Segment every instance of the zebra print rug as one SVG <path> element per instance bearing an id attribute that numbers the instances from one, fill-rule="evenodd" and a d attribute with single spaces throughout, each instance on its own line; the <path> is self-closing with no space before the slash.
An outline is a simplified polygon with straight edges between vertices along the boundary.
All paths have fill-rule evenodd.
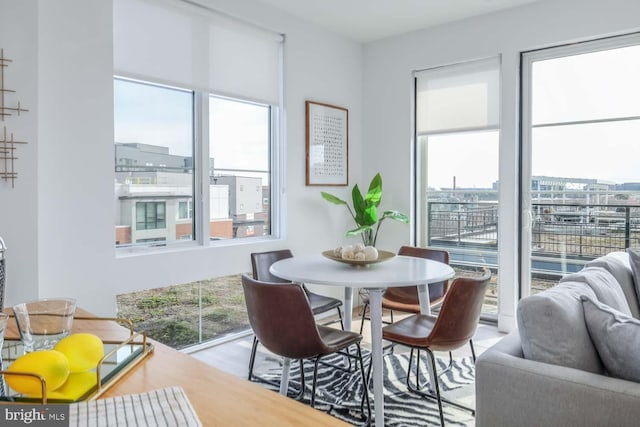
<path id="1" fill-rule="evenodd" d="M 383 362 L 384 366 L 385 426 L 403 427 L 416 426 L 440 426 L 440 421 L 437 403 L 407 391 L 406 376 L 408 365 L 408 354 L 392 354 L 384 355 Z M 364 423 L 360 406 L 362 400 L 363 388 L 359 370 L 348 371 L 321 364 L 319 368 L 315 407 L 353 425 L 360 425 Z M 474 386 L 474 364 L 469 357 L 455 359 L 451 370 L 440 376 L 440 385 L 443 396 L 473 408 L 475 403 Z M 474 418 L 469 411 L 464 411 L 443 402 L 444 415 L 447 426 L 474 426 Z M 278 387 L 272 384 L 267 384 L 264 380 L 279 383 L 282 367 L 278 364 L 255 374 L 261 377 L 257 382 L 277 392 Z M 290 373 L 289 396 L 294 397 L 300 393 L 300 368 L 298 362 L 293 362 Z M 302 401 L 309 405 L 313 373 L 313 361 L 305 361 L 305 393 Z M 321 360 L 340 366 L 347 366 L 346 357 L 339 355 L 333 355 Z M 428 382 L 426 370 L 427 356 L 422 352 L 420 362 L 421 372 L 420 379 L 422 385 Z M 442 371 L 448 363 L 448 357 L 443 359 L 438 358 L 438 372 Z M 367 370 L 370 358 L 366 357 L 365 368 Z M 371 406 L 373 411 L 373 395 L 370 391 Z"/>

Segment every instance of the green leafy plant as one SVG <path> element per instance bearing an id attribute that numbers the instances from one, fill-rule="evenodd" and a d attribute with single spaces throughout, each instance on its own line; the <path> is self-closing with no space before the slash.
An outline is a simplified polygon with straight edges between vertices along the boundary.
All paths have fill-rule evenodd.
<path id="1" fill-rule="evenodd" d="M 345 205 L 358 227 L 345 233 L 347 237 L 353 236 L 361 234 L 363 243 L 368 246 L 375 246 L 379 229 L 382 223 L 386 219 L 391 219 L 409 224 L 409 218 L 406 214 L 393 210 L 384 211 L 382 216 L 378 217 L 377 209 L 380 204 L 382 197 L 382 178 L 378 172 L 372 180 L 369 186 L 367 193 L 363 196 L 357 184 L 352 188 L 352 200 L 353 208 L 351 208 L 347 202 L 331 194 L 325 192 L 321 192 L 322 197 L 326 200 L 337 205 Z"/>

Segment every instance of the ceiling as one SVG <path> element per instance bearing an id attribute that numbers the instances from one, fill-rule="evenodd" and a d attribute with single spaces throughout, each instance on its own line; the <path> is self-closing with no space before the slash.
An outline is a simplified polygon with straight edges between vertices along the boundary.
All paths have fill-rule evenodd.
<path id="1" fill-rule="evenodd" d="M 541 0 L 257 0 L 298 17 L 311 22 L 356 41 L 364 43 L 416 30 L 434 26 L 504 9 L 515 7 Z"/>

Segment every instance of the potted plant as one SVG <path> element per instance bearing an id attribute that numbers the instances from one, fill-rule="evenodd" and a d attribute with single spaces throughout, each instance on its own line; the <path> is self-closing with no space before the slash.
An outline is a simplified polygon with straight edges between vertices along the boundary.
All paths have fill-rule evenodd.
<path id="1" fill-rule="evenodd" d="M 409 218 L 406 214 L 393 210 L 384 211 L 379 218 L 377 210 L 382 198 L 382 178 L 378 172 L 372 180 L 369 186 L 367 193 L 363 196 L 357 184 L 352 188 L 352 200 L 353 208 L 345 201 L 331 194 L 325 192 L 321 192 L 322 197 L 329 202 L 339 205 L 345 205 L 356 223 L 357 228 L 347 231 L 345 235 L 349 237 L 361 234 L 363 245 L 375 247 L 377 238 L 378 232 L 382 223 L 385 219 L 393 219 L 405 223 L 409 223 Z"/>

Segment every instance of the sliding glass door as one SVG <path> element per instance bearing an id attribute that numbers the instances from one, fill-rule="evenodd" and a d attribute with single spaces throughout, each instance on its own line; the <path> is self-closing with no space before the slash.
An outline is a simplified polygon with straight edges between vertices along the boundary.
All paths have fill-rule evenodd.
<path id="1" fill-rule="evenodd" d="M 638 165 L 640 150 L 640 36 L 632 35 L 529 52 L 522 54 L 522 206 L 522 294 L 526 295 L 543 290 L 555 283 L 561 275 L 581 269 L 587 261 L 612 251 L 623 251 L 629 247 L 638 247 L 640 239 L 640 172 Z"/>

